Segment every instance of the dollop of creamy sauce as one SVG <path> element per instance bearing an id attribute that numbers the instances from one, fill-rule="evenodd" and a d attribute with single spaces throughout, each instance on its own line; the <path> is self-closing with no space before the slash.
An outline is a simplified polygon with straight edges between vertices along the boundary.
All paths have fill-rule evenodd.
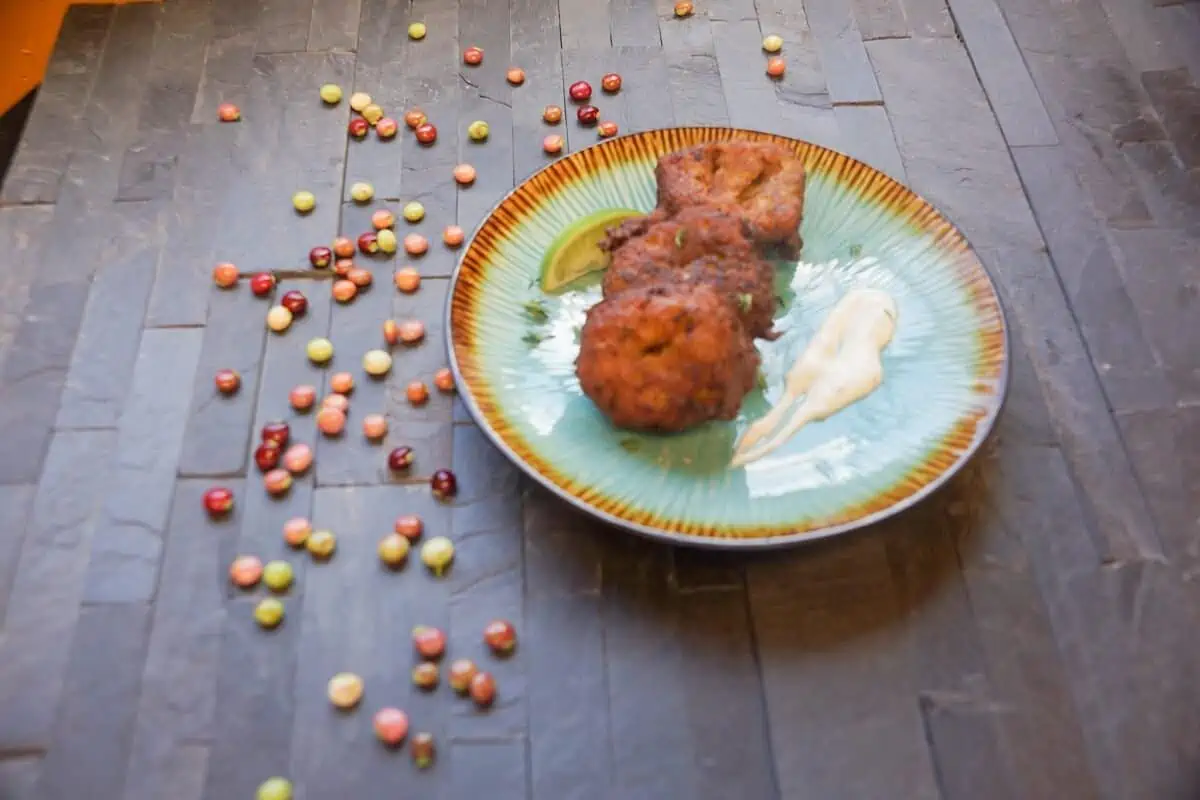
<path id="1" fill-rule="evenodd" d="M 872 393 L 883 381 L 882 353 L 894 336 L 898 314 L 895 300 L 883 290 L 859 288 L 849 291 L 835 306 L 786 376 L 783 396 L 773 409 L 749 427 L 734 451 L 730 466 L 739 467 L 764 457 L 785 443 L 808 423 L 825 419 Z"/>

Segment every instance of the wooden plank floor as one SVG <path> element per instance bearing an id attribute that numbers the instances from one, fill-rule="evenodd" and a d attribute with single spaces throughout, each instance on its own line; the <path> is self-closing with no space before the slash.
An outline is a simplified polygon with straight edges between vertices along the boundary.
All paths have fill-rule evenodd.
<path id="1" fill-rule="evenodd" d="M 697 0 L 693 18 L 674 20 L 668 0 L 170 0 L 162 5 L 72 8 L 0 199 L 0 785 L 3 800 L 240 800 L 269 775 L 289 775 L 303 800 L 435 797 L 463 800 L 1183 799 L 1200 797 L 1200 353 L 1200 3 L 1161 0 Z M 790 134 L 844 150 L 907 182 L 962 226 L 998 280 L 1014 328 L 1011 402 L 986 453 L 934 499 L 873 531 L 785 553 L 739 559 L 658 547 L 590 522 L 522 479 L 446 397 L 414 412 L 403 400 L 403 384 L 443 365 L 442 306 L 454 255 L 437 245 L 421 262 L 422 292 L 400 297 L 389 286 L 393 260 L 375 262 L 378 286 L 348 307 L 331 305 L 326 283 L 298 277 L 278 287 L 305 289 L 313 308 L 286 338 L 263 330 L 264 301 L 211 286 L 212 264 L 231 259 L 245 270 L 301 268 L 308 247 L 365 228 L 365 213 L 345 202 L 351 181 L 372 180 L 385 201 L 423 201 L 429 237 L 451 222 L 470 230 L 507 189 L 542 165 L 540 108 L 563 101 L 565 83 L 619 70 L 626 89 L 601 105 L 626 131 L 678 124 L 729 124 Z M 329 334 L 345 354 L 372 347 L 385 316 L 422 318 L 429 341 L 399 362 L 386 386 L 361 386 L 353 404 L 392 416 L 392 441 L 413 443 L 420 474 L 452 465 L 463 489 L 454 506 L 437 506 L 421 484 L 390 484 L 380 453 L 354 436 L 317 444 L 318 467 L 280 503 L 266 500 L 248 456 L 254 430 L 283 413 L 287 387 L 322 377 L 299 357 L 300 342 Z M 519 656 L 496 666 L 501 700 L 489 715 L 410 687 L 408 631 L 417 622 L 445 626 L 455 653 L 475 653 L 484 620 L 508 616 L 523 636 Z M 280 524 L 294 514 L 333 522 L 342 550 L 324 567 L 289 553 L 298 570 L 283 628 L 265 635 L 251 621 L 254 598 L 228 589 L 226 567 L 237 552 L 280 557 Z M 346 113 L 314 102 L 322 82 L 371 93 L 393 112 L 421 104 L 441 129 L 437 146 L 346 142 Z M 459 564 L 446 580 L 378 570 L 373 543 L 405 511 L 458 541 Z M 424 773 L 371 740 L 370 710 L 394 702 L 439 739 L 440 763 Z M 323 684 L 339 669 L 365 676 L 366 707 L 348 718 L 328 709 Z M 216 527 L 201 514 L 201 493 L 218 480 L 238 490 L 238 511 Z M 782 34 L 790 72 L 776 85 L 762 75 L 763 34 Z M 214 370 L 238 368 L 245 384 L 234 399 L 212 399 Z M 448 170 L 466 158 L 480 169 L 476 186 L 455 190 Z M 300 186 L 317 193 L 317 211 L 298 220 L 288 198 Z M 461 134 L 473 118 L 490 121 L 491 142 L 478 147 Z M 484 47 L 484 68 L 460 69 L 461 47 Z M 217 124 L 219 102 L 240 103 L 244 122 Z M 513 89 L 502 78 L 509 63 L 526 69 L 527 84 Z M 425 42 L 406 39 L 410 20 L 429 24 Z M 293 436 L 313 442 L 313 421 L 298 417 Z M 567 124 L 570 150 L 595 138 Z"/>

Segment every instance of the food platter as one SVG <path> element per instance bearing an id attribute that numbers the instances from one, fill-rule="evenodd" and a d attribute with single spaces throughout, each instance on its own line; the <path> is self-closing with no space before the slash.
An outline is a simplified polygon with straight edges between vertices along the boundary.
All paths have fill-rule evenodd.
<path id="1" fill-rule="evenodd" d="M 602 520 L 641 534 L 682 544 L 737 549 L 773 547 L 830 536 L 880 521 L 929 495 L 968 461 L 990 432 L 1003 405 L 1008 383 L 1009 343 L 1005 318 L 995 286 L 961 232 L 930 204 L 886 175 L 847 156 L 810 143 L 754 131 L 726 128 L 673 128 L 620 136 L 554 161 L 508 194 L 476 230 L 454 273 L 446 311 L 450 358 L 464 404 L 489 438 L 527 474 L 570 503 Z M 736 141 L 781 143 L 802 159 L 807 173 L 800 260 L 774 262 L 779 339 L 755 341 L 761 360 L 756 385 L 731 421 L 715 420 L 674 435 L 615 428 L 582 391 L 575 367 L 581 328 L 589 308 L 602 299 L 599 281 L 584 279 L 548 295 L 539 281 L 546 249 L 575 221 L 613 208 L 649 212 L 656 206 L 655 166 L 660 157 L 703 143 Z M 881 351 L 882 381 L 854 403 L 798 429 L 756 460 L 734 458 L 753 424 L 785 401 L 789 373 L 847 297 L 885 296 L 895 328 Z"/>

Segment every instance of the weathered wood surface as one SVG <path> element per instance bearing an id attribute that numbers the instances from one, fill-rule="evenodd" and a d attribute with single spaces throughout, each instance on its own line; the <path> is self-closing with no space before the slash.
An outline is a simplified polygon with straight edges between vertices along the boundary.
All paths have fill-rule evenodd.
<path id="1" fill-rule="evenodd" d="M 694 17 L 674 19 L 670 0 L 172 0 L 163 5 L 72 7 L 0 197 L 0 532 L 0 796 L 8 800 L 237 800 L 272 774 L 290 775 L 304 800 L 418 795 L 468 800 L 957 798 L 1183 800 L 1200 796 L 1200 588 L 1200 354 L 1200 6 L 1193 2 L 997 0 L 697 0 Z M 978 461 L 928 503 L 869 532 L 785 553 L 742 559 L 658 547 L 592 523 L 519 477 L 448 397 L 411 409 L 403 386 L 443 365 L 442 309 L 454 255 L 437 243 L 446 224 L 472 229 L 506 190 L 542 165 L 540 108 L 562 102 L 565 82 L 621 71 L 626 88 L 603 108 L 626 131 L 676 124 L 728 124 L 779 131 L 842 149 L 909 183 L 961 225 L 995 274 L 1014 328 L 1011 400 L 994 439 Z M 412 442 L 418 454 L 414 480 L 396 483 L 358 432 L 317 444 L 318 464 L 280 503 L 264 498 L 247 454 L 258 426 L 284 414 L 287 387 L 326 379 L 297 353 L 309 336 L 330 335 L 349 360 L 375 344 L 385 316 L 424 320 L 429 340 L 399 361 L 389 381 L 359 386 L 355 412 L 385 411 L 393 421 L 388 443 Z M 277 290 L 304 289 L 312 308 L 286 337 L 263 330 L 264 301 L 211 287 L 211 264 L 230 259 L 245 269 L 303 270 L 307 247 L 366 227 L 367 210 L 348 201 L 350 182 L 372 179 L 382 202 L 426 204 L 422 292 L 398 296 L 389 283 L 405 257 L 373 260 L 376 286 L 347 307 L 330 302 L 327 282 L 294 272 Z M 523 634 L 519 656 L 497 666 L 502 700 L 488 716 L 409 686 L 408 630 L 418 622 L 446 627 L 455 652 L 470 652 L 488 617 L 509 616 Z M 440 126 L 438 145 L 345 141 L 346 111 L 321 108 L 315 89 L 326 80 L 375 95 L 393 115 L 420 104 Z M 405 511 L 458 541 L 460 565 L 446 581 L 379 571 L 372 544 Z M 284 627 L 266 636 L 252 625 L 253 599 L 227 588 L 226 565 L 237 552 L 289 558 L 299 568 Z M 440 764 L 424 774 L 371 741 L 369 709 L 397 703 L 440 739 Z M 337 527 L 343 549 L 328 567 L 282 551 L 277 531 L 294 514 Z M 367 706 L 352 718 L 330 712 L 323 684 L 343 668 L 367 677 Z M 215 527 L 200 512 L 200 495 L 216 479 L 240 491 L 238 511 Z M 453 507 L 435 506 L 418 480 L 442 465 L 456 469 L 464 491 Z M 761 75 L 760 37 L 783 34 L 790 72 L 776 85 Z M 213 398 L 211 374 L 224 365 L 241 370 L 245 385 L 235 398 Z M 298 220 L 287 200 L 302 185 L 318 194 L 318 211 Z M 448 171 L 463 159 L 479 168 L 476 186 L 456 189 Z M 214 107 L 227 99 L 242 104 L 243 123 L 218 125 Z M 490 122 L 491 141 L 475 145 L 463 133 L 474 118 Z M 483 46 L 485 67 L 462 67 L 459 49 Z M 509 63 L 527 70 L 522 88 L 502 80 Z M 294 437 L 313 441 L 312 418 L 296 417 Z M 429 24 L 425 42 L 407 40 L 410 21 Z M 595 138 L 566 125 L 571 150 Z"/>

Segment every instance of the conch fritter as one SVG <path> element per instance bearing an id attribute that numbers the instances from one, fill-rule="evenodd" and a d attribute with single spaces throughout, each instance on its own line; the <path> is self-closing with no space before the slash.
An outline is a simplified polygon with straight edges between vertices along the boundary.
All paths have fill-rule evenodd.
<path id="1" fill-rule="evenodd" d="M 617 427 L 662 432 L 678 432 L 713 419 L 728 420 L 735 417 L 743 399 L 755 384 L 759 357 L 736 312 L 717 290 L 708 285 L 675 283 L 632 288 L 606 298 L 590 309 L 581 333 L 576 370 L 583 391 Z"/>
<path id="2" fill-rule="evenodd" d="M 724 142 L 699 145 L 664 156 L 657 162 L 658 207 L 668 215 L 674 215 L 686 208 L 699 205 L 717 208 L 743 219 L 752 237 L 760 244 L 781 246 L 790 255 L 798 254 L 801 244 L 798 232 L 802 217 L 805 182 L 805 167 L 791 150 L 781 145 L 758 142 Z"/>
<path id="3" fill-rule="evenodd" d="M 754 338 L 771 338 L 775 303 L 772 267 L 760 257 L 751 241 L 747 238 L 741 220 L 718 210 L 697 206 L 685 209 L 672 218 L 650 216 L 627 221 L 611 231 L 605 245 L 612 253 L 612 260 L 603 280 L 604 295 L 608 297 L 632 287 L 668 282 L 712 285 L 737 310 L 748 333 Z"/>

